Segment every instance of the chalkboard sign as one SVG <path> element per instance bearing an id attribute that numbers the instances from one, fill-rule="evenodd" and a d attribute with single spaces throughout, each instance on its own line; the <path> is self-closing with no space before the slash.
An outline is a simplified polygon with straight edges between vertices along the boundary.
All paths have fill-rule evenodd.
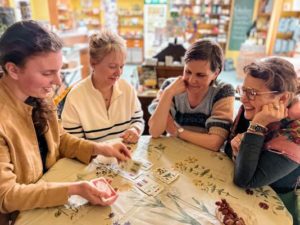
<path id="1" fill-rule="evenodd" d="M 234 0 L 234 6 L 232 20 L 232 21 L 229 44 L 229 50 L 240 50 L 240 47 L 242 43 L 246 40 L 247 36 L 246 34 L 248 30 L 251 26 L 253 22 L 252 21 L 254 4 L 255 0 Z"/>

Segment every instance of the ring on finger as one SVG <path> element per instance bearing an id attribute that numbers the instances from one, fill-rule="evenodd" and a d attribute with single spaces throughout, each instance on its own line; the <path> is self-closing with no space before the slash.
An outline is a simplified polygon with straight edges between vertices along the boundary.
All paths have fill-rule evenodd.
<path id="1" fill-rule="evenodd" d="M 279 107 L 276 105 L 275 105 L 272 107 L 276 110 L 279 110 Z"/>

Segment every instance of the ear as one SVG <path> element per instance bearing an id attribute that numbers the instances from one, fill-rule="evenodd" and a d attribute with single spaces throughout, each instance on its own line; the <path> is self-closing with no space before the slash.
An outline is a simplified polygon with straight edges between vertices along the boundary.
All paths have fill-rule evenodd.
<path id="1" fill-rule="evenodd" d="M 20 69 L 17 65 L 11 62 L 8 62 L 4 65 L 6 72 L 7 70 L 7 74 L 12 78 L 15 80 L 18 80 L 19 79 Z"/>
<path id="2" fill-rule="evenodd" d="M 281 102 L 285 103 L 283 104 L 287 106 L 289 104 L 290 100 L 291 97 L 289 92 L 285 92 L 279 97 L 279 101 L 283 101 Z"/>
<path id="3" fill-rule="evenodd" d="M 216 72 L 214 72 L 214 79 L 215 81 L 218 77 L 220 73 L 218 68 Z"/>
<path id="4" fill-rule="evenodd" d="M 95 65 L 97 64 L 96 60 L 90 58 L 90 64 L 92 69 L 94 69 Z"/>

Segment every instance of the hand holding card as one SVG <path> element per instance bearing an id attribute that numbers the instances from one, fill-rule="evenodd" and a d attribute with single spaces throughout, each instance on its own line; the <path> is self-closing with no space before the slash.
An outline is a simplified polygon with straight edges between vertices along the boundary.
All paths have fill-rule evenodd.
<path id="1" fill-rule="evenodd" d="M 101 197 L 101 200 L 106 204 L 104 205 L 109 205 L 113 204 L 116 199 L 117 199 L 118 195 L 114 189 L 108 182 L 106 179 L 101 177 L 101 178 L 96 179 L 91 182 L 96 186 L 96 187 L 99 191 L 105 194 L 105 197 Z"/>

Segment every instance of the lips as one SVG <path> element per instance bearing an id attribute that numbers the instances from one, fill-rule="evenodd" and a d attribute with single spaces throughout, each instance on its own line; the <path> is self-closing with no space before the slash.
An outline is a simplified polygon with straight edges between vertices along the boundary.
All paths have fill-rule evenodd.
<path id="1" fill-rule="evenodd" d="M 50 92 L 53 90 L 51 86 L 50 88 L 43 88 L 45 92 L 49 93 Z"/>

